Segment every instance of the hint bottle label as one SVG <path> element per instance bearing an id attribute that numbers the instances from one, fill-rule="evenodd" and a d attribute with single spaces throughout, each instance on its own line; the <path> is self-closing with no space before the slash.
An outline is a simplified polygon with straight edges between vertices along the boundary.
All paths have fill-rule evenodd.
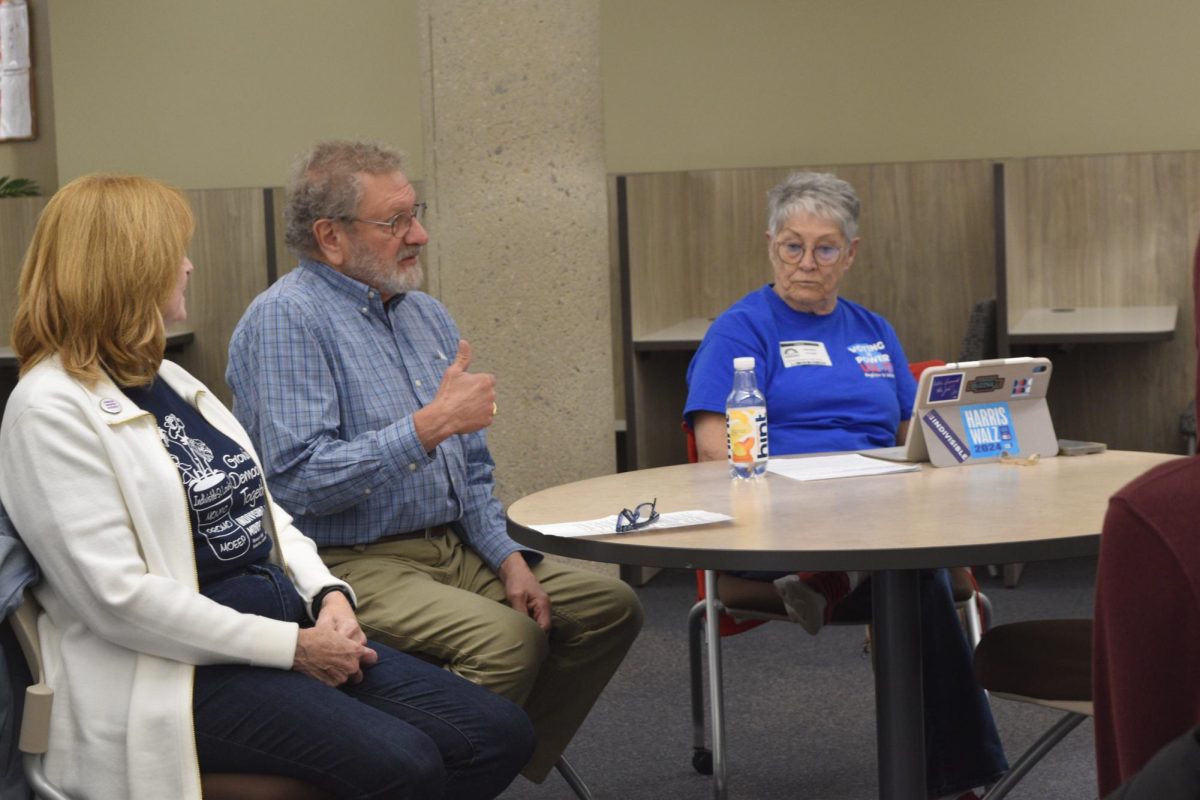
<path id="1" fill-rule="evenodd" d="M 730 463 L 737 464 L 751 465 L 768 457 L 767 421 L 765 406 L 727 408 L 727 450 Z"/>

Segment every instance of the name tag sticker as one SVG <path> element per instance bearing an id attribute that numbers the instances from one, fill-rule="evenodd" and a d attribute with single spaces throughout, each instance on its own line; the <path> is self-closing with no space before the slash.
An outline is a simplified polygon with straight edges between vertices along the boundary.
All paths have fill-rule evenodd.
<path id="1" fill-rule="evenodd" d="M 824 343 L 819 341 L 781 341 L 779 345 L 781 358 L 786 368 L 797 366 L 831 366 L 832 363 Z"/>
<path id="2" fill-rule="evenodd" d="M 997 457 L 1006 452 L 1015 455 L 1021 453 L 1012 422 L 1010 410 L 1007 402 L 994 403 L 966 406 L 960 409 L 963 422 L 972 456 L 979 458 Z"/>

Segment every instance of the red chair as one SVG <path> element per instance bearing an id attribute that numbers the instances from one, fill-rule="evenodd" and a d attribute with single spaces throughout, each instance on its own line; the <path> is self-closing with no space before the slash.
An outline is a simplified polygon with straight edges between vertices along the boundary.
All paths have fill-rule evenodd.
<path id="1" fill-rule="evenodd" d="M 919 380 L 921 374 L 928 368 L 938 366 L 943 366 L 948 362 L 936 360 L 928 360 L 910 363 L 909 368 L 911 373 L 915 379 Z"/>
<path id="2" fill-rule="evenodd" d="M 705 574 L 703 570 L 696 570 L 697 600 L 689 612 L 688 627 L 690 684 L 693 736 L 693 767 L 701 774 L 709 775 L 713 773 L 714 753 L 706 743 L 704 720 L 704 691 L 701 665 L 706 603 Z M 990 614 L 990 607 L 985 596 L 981 593 L 969 567 L 951 569 L 954 596 L 972 644 L 978 643 Z M 719 610 L 718 629 L 721 638 L 746 632 L 773 620 L 790 621 L 787 615 L 759 610 L 727 607 L 717 598 L 714 603 Z M 695 435 L 690 425 L 685 421 L 680 425 L 685 435 L 689 463 L 695 463 L 699 460 Z M 916 379 L 928 367 L 945 365 L 946 361 L 928 360 L 910 364 L 910 370 Z M 870 624 L 869 611 L 866 616 L 834 617 L 830 624 Z M 717 695 L 723 695 L 723 686 L 716 686 Z M 717 755 L 724 762 L 724 753 Z"/>

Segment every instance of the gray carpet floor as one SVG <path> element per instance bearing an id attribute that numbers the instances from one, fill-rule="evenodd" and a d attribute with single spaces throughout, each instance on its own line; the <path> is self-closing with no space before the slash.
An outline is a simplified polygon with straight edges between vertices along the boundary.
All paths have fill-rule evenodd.
<path id="1" fill-rule="evenodd" d="M 873 682 L 869 660 L 863 654 L 863 628 L 831 627 L 812 638 L 796 625 L 771 623 L 748 633 L 723 639 L 729 772 L 728 787 L 730 800 L 862 800 L 877 796 Z M 633 648 L 566 753 L 597 799 L 700 800 L 713 796 L 711 779 L 692 770 L 691 733 L 688 693 L 686 617 L 695 596 L 694 572 L 664 572 L 638 591 L 646 613 L 645 628 Z M 996 623 L 1028 619 L 1091 616 L 1095 568 L 1092 558 L 1028 564 L 1017 588 L 1008 589 L 979 569 L 982 586 L 993 602 Z M 1092 800 L 1096 794 L 1091 720 L 1073 731 L 1008 797 L 1014 799 Z M 994 698 L 992 710 L 1011 761 L 1059 717 L 1059 712 Z M 502 797 L 506 800 L 571 800 L 574 796 L 558 774 L 554 773 L 539 787 L 519 778 Z"/>

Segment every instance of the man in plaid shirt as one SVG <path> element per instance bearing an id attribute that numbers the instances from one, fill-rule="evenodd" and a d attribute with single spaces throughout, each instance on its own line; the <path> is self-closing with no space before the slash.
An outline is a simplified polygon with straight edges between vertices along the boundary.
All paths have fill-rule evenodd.
<path id="1" fill-rule="evenodd" d="M 296 526 L 316 541 L 332 573 L 355 587 L 360 623 L 370 638 L 444 663 L 448 669 L 524 705 L 538 733 L 538 748 L 523 774 L 539 783 L 556 762 L 641 629 L 641 608 L 633 591 L 616 579 L 547 562 L 508 538 L 502 506 L 494 495 L 493 464 L 484 433 L 496 411 L 493 376 L 468 372 L 472 353 L 444 306 L 418 289 L 424 276 L 417 256 L 429 238 L 419 218 L 422 209 L 397 151 L 373 142 L 318 143 L 295 167 L 285 198 L 286 242 L 300 264 L 255 300 L 236 328 L 230 346 L 227 379 L 234 392 L 234 412 L 255 441 L 272 495 L 295 516 Z"/>

